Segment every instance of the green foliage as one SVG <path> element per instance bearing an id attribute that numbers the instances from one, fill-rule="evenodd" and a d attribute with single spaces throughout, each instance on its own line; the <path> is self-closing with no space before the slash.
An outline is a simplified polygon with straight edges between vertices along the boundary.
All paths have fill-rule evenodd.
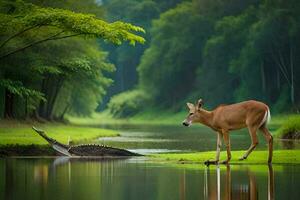
<path id="1" fill-rule="evenodd" d="M 100 7 L 96 2 L 88 0 L 82 8 L 78 6 L 81 2 L 64 1 L 66 2 L 31 0 L 38 5 L 18 0 L 14 1 L 0 1 L 0 57 L 1 67 L 0 71 L 2 84 L 6 89 L 4 94 L 5 98 L 5 116 L 14 117 L 14 113 L 22 113 L 25 107 L 25 116 L 34 115 L 52 120 L 57 119 L 62 119 L 67 112 L 78 115 L 90 115 L 101 102 L 107 88 L 113 81 L 105 76 L 114 71 L 114 66 L 106 61 L 107 54 L 100 49 L 96 41 L 96 37 L 117 45 L 125 41 L 132 45 L 136 43 L 144 43 L 145 39 L 136 33 L 145 33 L 143 28 L 125 22 L 117 21 L 110 23 L 98 18 L 93 14 L 89 14 L 89 9 L 98 16 L 103 10 L 96 11 L 91 7 Z M 70 10 L 81 11 L 85 13 L 74 12 Z M 12 95 L 7 95 L 8 91 Z"/>
<path id="2" fill-rule="evenodd" d="M 107 19 L 110 21 L 120 20 L 133 23 L 143 27 L 147 31 L 144 38 L 148 41 L 151 41 L 153 35 L 149 31 L 152 25 L 152 20 L 158 18 L 160 13 L 168 9 L 173 7 L 182 0 L 166 0 L 162 1 L 154 0 L 142 0 L 144 1 L 136 0 L 104 0 L 103 6 L 106 12 Z M 109 44 L 105 44 L 104 49 L 105 50 L 110 52 L 109 56 L 109 60 L 116 66 L 117 70 L 111 77 L 115 81 L 112 87 L 109 88 L 104 104 L 109 100 L 110 97 L 117 93 L 129 90 L 135 87 L 138 82 L 137 66 L 138 66 L 141 60 L 141 57 L 146 49 L 148 48 L 150 43 L 148 42 L 143 45 L 138 45 L 134 48 L 132 48 L 128 45 L 117 46 Z M 104 105 L 100 108 L 106 107 Z"/>
<path id="3" fill-rule="evenodd" d="M 285 119 L 283 123 L 279 129 L 278 128 L 277 134 L 276 136 L 280 138 L 293 139 L 299 139 L 300 137 L 300 116 L 299 114 L 297 115 L 290 116 L 286 119 Z"/>
<path id="4" fill-rule="evenodd" d="M 3 79 L 1 80 L 0 81 L 0 85 L 9 91 L 13 94 L 17 95 L 23 98 L 27 98 L 29 97 L 37 99 L 42 101 L 46 101 L 43 94 L 40 92 L 34 90 L 28 89 L 23 86 L 21 82 L 16 81 L 14 82 L 10 80 Z"/>
<path id="5" fill-rule="evenodd" d="M 271 107 L 272 112 L 292 111 L 299 110 L 300 100 L 300 85 L 299 78 L 300 70 L 298 66 L 300 62 L 297 56 L 300 50 L 300 19 L 297 14 L 300 10 L 300 3 L 292 0 L 285 3 L 281 1 L 262 1 L 250 0 L 241 2 L 237 0 L 231 1 L 216 1 L 200 0 L 202 1 L 183 2 L 161 14 L 159 18 L 153 21 L 150 31 L 151 41 L 150 46 L 145 51 L 138 66 L 139 78 L 139 87 L 151 95 L 155 107 L 173 108 L 175 112 L 179 106 L 183 109 L 183 101 L 204 98 L 207 107 L 212 108 L 220 104 L 225 104 L 252 99 L 264 101 Z"/>
<path id="6" fill-rule="evenodd" d="M 13 32 L 19 31 L 23 33 L 35 28 L 40 29 L 43 27 L 54 27 L 61 31 L 50 37 L 49 40 L 58 39 L 69 36 L 65 34 L 71 33 L 77 35 L 83 35 L 90 37 L 103 38 L 103 39 L 116 44 L 120 44 L 124 41 L 129 41 L 131 45 L 137 42 L 144 43 L 145 39 L 140 36 L 134 34 L 131 32 L 145 32 L 143 28 L 119 21 L 111 23 L 108 23 L 102 20 L 98 19 L 93 15 L 76 13 L 66 10 L 55 8 L 42 8 L 28 3 L 24 3 L 20 0 L 15 3 L 7 2 L 8 6 L 16 8 L 13 13 L 1 13 L 2 17 L 0 18 L 1 30 L 9 30 Z M 5 32 L 1 33 L 5 35 Z M 7 39 L 11 39 L 9 36 Z M 5 42 L 9 42 L 6 39 Z"/>
<path id="7" fill-rule="evenodd" d="M 129 91 L 118 94 L 112 97 L 108 105 L 109 112 L 115 117 L 127 117 L 132 116 L 136 114 L 148 106 L 149 98 L 148 94 L 147 94 L 143 91 L 137 89 L 135 90 Z"/>
<path id="8" fill-rule="evenodd" d="M 210 19 L 204 17 L 196 11 L 194 5 L 190 2 L 186 2 L 173 9 L 171 9 L 161 15 L 159 19 L 154 21 L 151 31 L 152 37 L 150 47 L 145 51 L 138 69 L 140 80 L 140 84 L 142 88 L 153 96 L 156 103 L 162 106 L 168 106 L 176 105 L 180 99 L 185 98 L 191 91 L 195 77 L 195 70 L 201 63 L 202 59 L 198 56 L 202 54 L 202 47 L 213 29 Z"/>

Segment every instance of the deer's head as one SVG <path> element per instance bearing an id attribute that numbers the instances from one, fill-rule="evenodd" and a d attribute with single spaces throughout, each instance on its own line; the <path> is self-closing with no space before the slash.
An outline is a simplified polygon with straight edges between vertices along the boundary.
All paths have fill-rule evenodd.
<path id="1" fill-rule="evenodd" d="M 200 122 L 201 115 L 200 112 L 201 108 L 203 104 L 203 103 L 202 99 L 199 99 L 197 103 L 195 105 L 191 103 L 187 103 L 187 106 L 189 110 L 188 116 L 186 118 L 182 123 L 184 126 L 188 126 L 192 125 L 192 123 L 196 122 Z"/>

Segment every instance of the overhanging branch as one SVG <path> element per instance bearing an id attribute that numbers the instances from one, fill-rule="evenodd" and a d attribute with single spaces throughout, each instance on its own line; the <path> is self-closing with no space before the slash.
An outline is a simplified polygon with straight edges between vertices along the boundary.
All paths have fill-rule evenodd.
<path id="1" fill-rule="evenodd" d="M 23 47 L 21 47 L 17 49 L 5 54 L 1 56 L 0 55 L 0 60 L 9 56 L 16 53 L 24 50 L 28 48 L 36 45 L 47 41 L 63 39 L 73 37 L 80 35 L 81 35 L 80 33 L 74 34 L 69 35 L 59 36 L 60 35 L 65 32 L 63 31 L 61 31 L 47 38 L 42 39 L 34 42 Z"/>

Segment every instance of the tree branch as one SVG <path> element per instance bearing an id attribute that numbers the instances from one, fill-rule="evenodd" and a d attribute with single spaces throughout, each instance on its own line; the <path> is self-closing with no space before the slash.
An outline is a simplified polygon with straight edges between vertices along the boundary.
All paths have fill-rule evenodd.
<path id="1" fill-rule="evenodd" d="M 1 56 L 0 55 L 0 60 L 13 54 L 24 50 L 28 48 L 36 45 L 47 41 L 56 40 L 72 37 L 76 36 L 81 35 L 80 33 L 69 35 L 62 36 L 60 37 L 56 37 L 58 36 L 64 32 L 65 31 L 61 31 L 47 38 L 42 39 L 34 42 L 25 46 L 12 51 L 8 53 Z"/>
<path id="2" fill-rule="evenodd" d="M 35 28 L 39 26 L 40 25 L 34 25 L 36 26 L 32 26 L 25 29 L 11 36 L 4 41 L 0 46 L 0 48 L 4 48 L 2 47 L 5 46 L 8 42 L 14 38 L 19 36 L 24 33 Z"/>

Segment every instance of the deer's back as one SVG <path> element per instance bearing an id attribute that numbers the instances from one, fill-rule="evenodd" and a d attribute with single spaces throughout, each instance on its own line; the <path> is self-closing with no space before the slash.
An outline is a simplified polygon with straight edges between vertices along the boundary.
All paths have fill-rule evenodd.
<path id="1" fill-rule="evenodd" d="M 250 101 L 246 101 L 234 104 L 226 105 L 222 105 L 213 110 L 214 115 L 213 120 L 213 124 L 220 129 L 224 129 L 231 130 L 243 128 L 249 125 L 257 123 L 263 120 L 265 114 L 268 109 L 267 105 L 261 102 L 252 100 L 248 100 Z"/>

